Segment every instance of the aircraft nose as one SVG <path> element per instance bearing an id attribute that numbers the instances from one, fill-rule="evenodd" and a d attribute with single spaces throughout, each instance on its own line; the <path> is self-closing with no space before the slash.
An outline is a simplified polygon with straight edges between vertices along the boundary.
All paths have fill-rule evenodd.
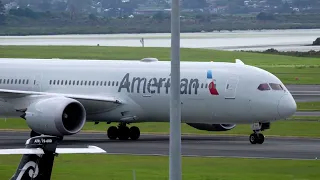
<path id="1" fill-rule="evenodd" d="M 291 116 L 296 112 L 297 108 L 296 102 L 295 102 L 294 98 L 290 95 L 284 95 L 280 100 L 278 106 L 278 112 L 281 118 L 287 118 Z"/>

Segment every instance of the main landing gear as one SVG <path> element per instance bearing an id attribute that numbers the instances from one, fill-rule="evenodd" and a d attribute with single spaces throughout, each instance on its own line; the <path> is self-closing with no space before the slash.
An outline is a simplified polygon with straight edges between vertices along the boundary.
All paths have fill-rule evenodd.
<path id="1" fill-rule="evenodd" d="M 131 140 L 135 140 L 139 139 L 140 135 L 140 130 L 138 127 L 134 126 L 130 127 L 132 128 L 127 127 L 127 124 L 125 123 L 119 123 L 118 127 L 114 126 L 110 126 L 107 131 L 107 136 L 108 134 L 109 139 L 114 140 L 118 138 L 120 140 L 127 140 L 130 138 Z"/>
<path id="2" fill-rule="evenodd" d="M 261 132 L 261 123 L 255 123 L 252 125 L 252 129 L 254 133 L 251 134 L 249 138 L 250 143 L 253 144 L 263 144 L 265 138 L 263 134 Z"/>

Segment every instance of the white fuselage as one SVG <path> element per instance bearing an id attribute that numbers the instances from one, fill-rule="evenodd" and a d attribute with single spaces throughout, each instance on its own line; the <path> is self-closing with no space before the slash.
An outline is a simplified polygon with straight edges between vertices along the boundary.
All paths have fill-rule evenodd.
<path id="1" fill-rule="evenodd" d="M 0 59 L 0 89 L 4 89 L 67 94 L 73 94 L 102 97 L 107 96 L 122 100 L 124 104 L 117 106 L 105 106 L 103 102 L 82 102 L 87 112 L 87 121 L 96 121 L 117 122 L 126 120 L 122 118 L 124 113 L 135 118 L 127 120 L 132 122 L 169 122 L 170 74 L 170 62 L 146 62 L 126 60 L 107 60 L 103 61 L 93 60 L 45 60 L 23 59 Z M 289 117 L 296 111 L 296 105 L 294 99 L 279 79 L 270 73 L 261 69 L 243 64 L 210 62 L 181 62 L 181 116 L 182 122 L 199 123 L 237 123 L 268 122 Z M 28 102 L 20 102 L 16 98 L 5 102 L 0 100 L 0 116 L 5 117 L 14 117 L 19 116 L 15 109 L 22 104 L 28 104 Z M 264 83 L 274 83 L 282 86 L 284 90 L 268 90 L 264 91 L 258 90 L 258 86 Z M 216 86 L 216 94 L 213 86 Z"/>

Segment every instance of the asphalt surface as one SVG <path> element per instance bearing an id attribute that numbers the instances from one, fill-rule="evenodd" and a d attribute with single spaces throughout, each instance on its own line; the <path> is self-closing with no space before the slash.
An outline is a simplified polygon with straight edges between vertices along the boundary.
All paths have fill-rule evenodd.
<path id="1" fill-rule="evenodd" d="M 320 85 L 285 85 L 290 92 L 293 96 L 296 102 L 305 102 L 316 101 L 320 101 Z"/>
<path id="2" fill-rule="evenodd" d="M 292 91 L 320 91 L 320 85 L 285 85 L 287 89 L 291 92 Z"/>
<path id="3" fill-rule="evenodd" d="M 296 116 L 320 116 L 320 111 L 298 111 L 293 115 Z"/>
<path id="4" fill-rule="evenodd" d="M 320 157 L 320 139 L 294 138 L 266 137 L 264 144 L 260 145 L 251 145 L 247 136 L 220 136 L 216 135 L 212 136 L 182 136 L 182 154 L 185 156 L 199 156 L 222 157 L 238 157 L 261 158 L 306 159 L 314 159 Z M 85 147 L 88 145 L 95 145 L 105 150 L 110 154 L 126 154 L 149 155 L 168 155 L 169 151 L 169 137 L 166 135 L 142 135 L 138 141 L 129 141 L 109 140 L 104 133 L 80 133 L 76 135 L 66 137 L 59 147 Z M 0 131 L 0 149 L 23 148 L 29 134 L 28 132 L 8 132 Z"/>

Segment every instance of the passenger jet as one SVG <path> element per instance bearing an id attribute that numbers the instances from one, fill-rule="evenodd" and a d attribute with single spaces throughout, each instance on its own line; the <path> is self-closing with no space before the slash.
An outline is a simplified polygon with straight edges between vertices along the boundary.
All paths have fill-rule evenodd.
<path id="1" fill-rule="evenodd" d="M 86 122 L 100 122 L 115 123 L 119 125 L 109 127 L 107 131 L 108 138 L 124 140 L 128 139 L 137 140 L 140 136 L 140 129 L 136 126 L 128 127 L 129 124 L 147 122 L 169 122 L 170 78 L 170 61 L 159 61 L 155 58 L 145 58 L 141 60 L 71 60 L 49 59 L 9 59 L 1 58 L 0 63 L 0 115 L 5 118 L 22 117 L 31 129 L 30 137 L 42 134 L 62 137 L 78 133 L 83 127 Z M 261 132 L 263 125 L 278 120 L 288 118 L 296 112 L 296 103 L 291 94 L 277 77 L 266 71 L 252 66 L 246 65 L 240 60 L 236 60 L 236 63 L 213 62 L 181 62 L 180 92 L 181 96 L 181 121 L 197 129 L 211 131 L 225 131 L 233 129 L 238 124 L 253 124 L 252 128 L 253 132 L 249 139 L 252 144 L 262 144 L 265 140 Z"/>

